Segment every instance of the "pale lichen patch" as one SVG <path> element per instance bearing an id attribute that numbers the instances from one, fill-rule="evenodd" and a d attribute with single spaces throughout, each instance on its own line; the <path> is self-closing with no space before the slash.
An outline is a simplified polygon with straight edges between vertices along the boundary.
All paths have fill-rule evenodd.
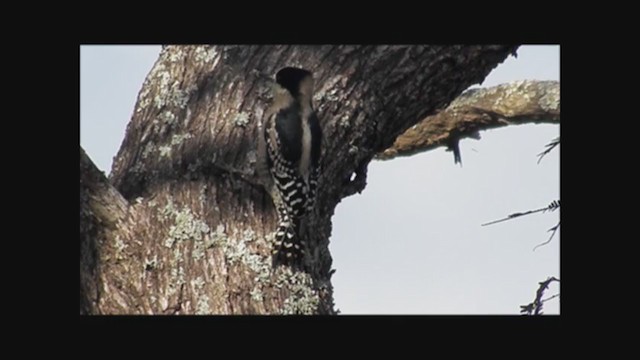
<path id="1" fill-rule="evenodd" d="M 198 46 L 195 51 L 195 60 L 199 62 L 211 62 L 218 54 L 214 47 L 212 46 Z"/>
<path id="2" fill-rule="evenodd" d="M 220 224 L 216 227 L 216 230 L 212 232 L 207 236 L 205 237 L 204 244 L 206 249 L 216 246 L 221 246 L 226 240 L 226 235 L 224 232 L 224 225 Z"/>
<path id="3" fill-rule="evenodd" d="M 171 266 L 169 281 L 169 285 L 167 289 L 167 294 L 172 295 L 176 294 L 182 287 L 182 285 L 186 283 L 186 277 L 183 265 L 184 260 L 183 259 L 182 252 L 180 246 L 176 246 L 173 251 L 173 256 L 170 260 L 170 268 Z"/>
<path id="4" fill-rule="evenodd" d="M 302 272 L 298 272 L 292 273 L 291 268 L 285 267 L 280 272 L 276 280 L 276 286 L 279 287 L 285 286 L 289 289 L 290 295 L 284 302 L 281 314 L 306 314 L 308 315 L 315 314 L 320 303 L 320 298 L 316 290 L 312 288 L 313 281 L 309 274 Z"/>
<path id="5" fill-rule="evenodd" d="M 243 240 L 246 242 L 251 242 L 255 240 L 255 234 L 254 230 L 249 228 L 250 229 L 245 229 L 243 232 Z"/>
<path id="6" fill-rule="evenodd" d="M 162 219 L 166 220 L 175 216 L 176 209 L 172 200 L 169 196 L 167 199 L 167 204 L 161 209 L 159 209 L 159 215 L 160 215 Z"/>
<path id="7" fill-rule="evenodd" d="M 115 238 L 115 247 L 116 253 L 115 251 L 115 256 L 117 260 L 121 260 L 124 259 L 124 251 L 128 246 L 122 239 L 118 234 Z"/>
<path id="8" fill-rule="evenodd" d="M 199 260 L 205 257 L 205 250 L 204 243 L 201 241 L 196 241 L 193 248 L 192 252 L 192 256 L 195 260 Z"/>
<path id="9" fill-rule="evenodd" d="M 201 241 L 204 235 L 210 231 L 209 226 L 204 222 L 196 218 L 188 207 L 184 207 L 182 211 L 177 212 L 175 215 L 175 225 L 170 226 L 169 237 L 173 238 L 179 241 L 183 241 L 193 239 L 197 241 Z"/>
<path id="10" fill-rule="evenodd" d="M 158 149 L 161 158 L 165 157 L 167 158 L 171 158 L 172 152 L 172 146 L 177 146 L 183 143 L 185 139 L 193 138 L 193 135 L 189 134 L 174 134 L 171 139 L 170 143 L 167 145 L 160 146 Z M 146 148 L 143 152 L 143 156 L 145 156 Z"/>
<path id="11" fill-rule="evenodd" d="M 270 258 L 257 253 L 252 252 L 247 245 L 249 243 L 257 243 L 257 239 L 255 233 L 252 229 L 247 229 L 239 233 L 235 233 L 233 240 L 226 237 L 222 241 L 220 236 L 214 234 L 212 237 L 216 243 L 221 243 L 224 256 L 230 264 L 242 264 L 247 267 L 255 273 L 254 281 L 258 284 L 255 286 L 261 286 L 269 281 L 272 273 L 272 268 L 270 262 Z"/>
<path id="12" fill-rule="evenodd" d="M 172 85 L 170 90 L 168 99 L 170 104 L 177 107 L 181 109 L 185 108 L 189 98 L 190 94 L 194 89 L 194 87 L 188 88 L 190 89 L 184 90 L 180 89 L 180 83 L 176 80 Z"/>
<path id="13" fill-rule="evenodd" d="M 165 124 L 169 126 L 175 125 L 176 121 L 176 116 L 170 111 L 169 110 L 162 112 L 159 116 L 159 120 L 163 122 Z"/>
<path id="14" fill-rule="evenodd" d="M 244 241 L 228 241 L 223 244 L 223 251 L 226 259 L 232 264 L 240 262 L 245 255 L 248 254 L 248 250 Z"/>
<path id="15" fill-rule="evenodd" d="M 248 114 L 244 112 L 237 113 L 233 120 L 234 124 L 239 127 L 244 127 L 249 124 L 249 114 Z"/>
<path id="16" fill-rule="evenodd" d="M 181 48 L 176 48 L 168 55 L 169 62 L 175 63 L 174 62 L 182 61 L 185 55 Z"/>
<path id="17" fill-rule="evenodd" d="M 208 295 L 204 294 L 199 297 L 197 301 L 196 310 L 196 314 L 200 315 L 209 314 L 211 313 L 211 310 L 209 304 L 210 299 L 209 299 Z"/>
<path id="18" fill-rule="evenodd" d="M 448 108 L 449 111 L 453 111 L 458 108 L 464 107 L 469 105 L 474 106 L 489 107 L 506 116 L 514 116 L 520 109 L 532 106 L 535 98 L 553 99 L 546 104 L 557 104 L 553 101 L 558 97 L 554 94 L 558 90 L 552 86 L 555 82 L 524 80 L 518 80 L 512 82 L 483 89 L 470 89 L 454 100 Z M 549 108 L 541 103 L 541 107 L 547 111 Z"/>
<path id="19" fill-rule="evenodd" d="M 200 290 L 204 287 L 205 283 L 205 282 L 201 276 L 198 276 L 197 278 L 191 281 L 191 285 L 192 287 L 196 292 Z"/>
<path id="20" fill-rule="evenodd" d="M 176 134 L 172 136 L 171 143 L 172 146 L 180 145 L 186 139 L 194 138 L 192 134 Z"/>
<path id="21" fill-rule="evenodd" d="M 166 238 L 163 244 L 164 244 L 165 247 L 169 248 L 173 247 L 173 246 L 176 241 L 174 238 L 168 237 L 170 238 Z"/>
<path id="22" fill-rule="evenodd" d="M 148 157 L 155 149 L 155 148 L 151 142 L 150 142 L 146 144 L 142 153 L 142 158 L 144 159 Z"/>
<path id="23" fill-rule="evenodd" d="M 138 100 L 138 106 L 135 112 L 139 112 L 146 108 L 149 104 L 150 102 L 150 98 L 149 100 L 148 95 L 150 91 L 150 87 L 146 86 L 143 86 L 143 88 L 139 95 Z"/>
<path id="24" fill-rule="evenodd" d="M 160 158 L 165 157 L 170 158 L 171 156 L 171 146 L 165 145 L 160 147 L 159 148 Z"/>
<path id="25" fill-rule="evenodd" d="M 158 79 L 158 86 L 154 100 L 153 98 L 154 106 L 158 109 L 162 108 L 166 104 L 169 93 L 168 86 L 169 88 L 169 82 L 171 79 L 171 74 L 167 71 L 162 71 L 157 74 Z"/>
<path id="26" fill-rule="evenodd" d="M 183 109 L 185 108 L 190 96 L 196 89 L 195 85 L 192 84 L 185 89 L 181 89 L 181 85 L 179 80 L 175 80 L 171 83 L 172 75 L 168 70 L 159 71 L 159 69 L 156 74 L 152 72 L 151 77 L 157 78 L 157 84 L 154 98 L 153 99 L 154 106 L 159 109 L 167 105 Z"/>
<path id="27" fill-rule="evenodd" d="M 210 248 L 216 246 L 221 246 L 227 242 L 227 236 L 225 232 L 225 226 L 222 224 L 218 224 L 214 232 L 212 232 L 209 236 L 205 238 L 204 244 L 206 248 Z"/>
<path id="28" fill-rule="evenodd" d="M 263 294 L 260 288 L 258 287 L 254 287 L 250 292 L 251 299 L 257 302 L 262 302 L 263 300 Z"/>
<path id="29" fill-rule="evenodd" d="M 341 127 L 345 128 L 349 127 L 350 123 L 350 121 L 349 123 L 350 118 L 348 114 L 346 114 L 342 116 L 338 122 L 338 125 Z"/>
<path id="30" fill-rule="evenodd" d="M 547 111 L 560 111 L 560 90 L 559 86 L 557 87 L 549 87 L 545 93 L 545 95 L 540 98 L 539 103 L 541 108 Z"/>
<path id="31" fill-rule="evenodd" d="M 176 242 L 191 240 L 195 241 L 191 256 L 197 260 L 203 258 L 205 254 L 206 241 L 210 230 L 209 226 L 203 221 L 195 217 L 188 207 L 184 207 L 181 211 L 177 211 L 172 201 L 170 199 L 166 206 L 158 212 L 162 218 L 166 220 L 170 218 L 174 218 L 174 224 L 170 226 L 168 236 L 164 241 L 164 246 L 168 248 L 173 248 Z M 175 259 L 178 260 L 177 256 L 182 254 L 178 252 Z"/>

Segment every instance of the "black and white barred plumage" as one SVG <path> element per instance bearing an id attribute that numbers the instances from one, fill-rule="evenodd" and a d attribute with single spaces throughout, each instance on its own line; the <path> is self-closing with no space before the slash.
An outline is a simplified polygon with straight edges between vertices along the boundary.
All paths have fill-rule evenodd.
<path id="1" fill-rule="evenodd" d="M 276 84 L 274 90 L 274 102 L 267 116 L 263 134 L 266 145 L 266 164 L 273 183 L 272 195 L 278 211 L 279 223 L 276 233 L 276 244 L 273 250 L 274 262 L 291 265 L 301 263 L 305 248 L 298 235 L 301 219 L 314 207 L 320 167 L 322 132 L 312 102 L 313 79 L 311 73 L 302 69 L 288 67 L 281 70 L 276 74 Z"/>

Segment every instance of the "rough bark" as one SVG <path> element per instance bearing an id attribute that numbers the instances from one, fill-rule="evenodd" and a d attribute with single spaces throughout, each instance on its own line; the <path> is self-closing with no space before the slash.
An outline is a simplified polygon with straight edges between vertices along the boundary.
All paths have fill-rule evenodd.
<path id="1" fill-rule="evenodd" d="M 408 156 L 433 149 L 440 146 L 455 147 L 459 139 L 467 137 L 480 139 L 479 131 L 510 125 L 514 125 L 530 123 L 560 123 L 560 84 L 556 81 L 516 81 L 508 84 L 503 84 L 489 88 L 468 90 L 451 103 L 446 109 L 426 118 L 410 128 L 396 139 L 391 147 L 378 154 L 377 158 L 387 160 L 399 156 Z"/>
<path id="2" fill-rule="evenodd" d="M 469 86 L 483 80 L 490 71 L 516 49 L 510 46 L 165 46 L 140 91 L 134 112 L 110 176 L 110 186 L 81 151 L 81 264 L 81 313 L 218 314 L 275 314 L 284 313 L 333 314 L 331 257 L 328 250 L 332 213 L 341 199 L 362 190 L 366 183 L 366 167 L 374 156 L 393 144 L 396 137 L 418 121 L 444 107 Z M 275 210 L 255 171 L 257 130 L 270 100 L 269 82 L 264 79 L 285 66 L 299 66 L 313 71 L 316 81 L 315 103 L 325 136 L 318 201 L 315 210 L 303 226 L 302 234 L 310 248 L 306 272 L 292 272 L 286 267 L 271 268 L 270 250 L 276 223 Z"/>
<path id="3" fill-rule="evenodd" d="M 93 313 L 102 291 L 101 254 L 113 233 L 117 234 L 121 229 L 119 225 L 127 215 L 129 206 L 127 202 L 116 189 L 111 186 L 102 172 L 100 172 L 83 150 L 80 149 L 80 291 L 80 313 Z"/>

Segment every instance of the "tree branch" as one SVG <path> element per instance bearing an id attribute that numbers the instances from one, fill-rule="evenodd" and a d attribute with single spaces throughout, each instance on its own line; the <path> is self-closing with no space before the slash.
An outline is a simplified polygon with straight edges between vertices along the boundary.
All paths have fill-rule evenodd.
<path id="1" fill-rule="evenodd" d="M 551 282 L 555 281 L 560 282 L 560 280 L 554 277 L 551 277 L 546 280 L 538 284 L 540 285 L 536 293 L 536 297 L 532 303 L 525 305 L 520 306 L 522 315 L 541 315 L 542 311 L 543 303 L 555 297 L 555 295 L 547 299 L 542 299 L 544 292 L 549 286 Z"/>
<path id="2" fill-rule="evenodd" d="M 121 222 L 127 215 L 129 209 L 129 205 L 116 189 L 109 184 L 105 176 L 93 163 L 82 148 L 80 148 L 80 270 L 80 314 L 96 313 L 102 289 L 101 264 L 100 258 L 105 249 L 104 244 L 112 232 L 118 228 L 117 224 Z"/>
<path id="3" fill-rule="evenodd" d="M 479 131 L 511 125 L 518 125 L 528 123 L 560 123 L 560 84 L 556 81 L 517 81 L 488 88 L 468 90 L 451 103 L 446 109 L 426 118 L 398 137 L 392 146 L 376 156 L 377 159 L 387 160 L 399 156 L 409 156 L 443 146 L 447 146 L 455 151 L 459 140 L 466 137 L 479 139 Z"/>
<path id="4" fill-rule="evenodd" d="M 81 202 L 81 213 L 92 218 L 92 220 L 105 225 L 110 228 L 114 228 L 116 223 L 124 219 L 127 213 L 129 207 L 128 203 L 114 187 L 110 185 L 104 173 L 99 170 L 93 163 L 84 150 L 80 147 L 80 180 Z"/>

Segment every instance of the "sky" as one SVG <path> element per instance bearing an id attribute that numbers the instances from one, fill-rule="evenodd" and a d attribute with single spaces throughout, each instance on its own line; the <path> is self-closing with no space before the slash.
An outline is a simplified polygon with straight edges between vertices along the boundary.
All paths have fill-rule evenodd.
<path id="1" fill-rule="evenodd" d="M 481 132 L 481 140 L 464 139 L 460 143 L 463 166 L 454 165 L 453 154 L 441 148 L 405 158 L 372 162 L 369 166 L 367 186 L 362 193 L 346 198 L 338 205 L 334 217 L 330 248 L 336 272 L 332 279 L 336 307 L 343 314 L 495 314 L 518 315 L 520 306 L 532 302 L 539 283 L 551 276 L 560 278 L 559 231 L 549 244 L 533 250 L 536 245 L 549 239 L 548 230 L 559 222 L 559 212 L 535 214 L 484 227 L 480 224 L 505 217 L 512 213 L 541 208 L 560 198 L 559 146 L 538 164 L 537 154 L 560 133 L 559 125 L 529 124 Z M 80 137 L 81 145 L 96 165 L 107 174 L 122 141 L 142 84 L 160 52 L 160 46 L 91 46 L 80 47 Z M 560 46 L 520 46 L 517 58 L 510 57 L 490 74 L 483 83 L 471 87 L 486 87 L 517 80 L 559 80 Z M 544 304 L 544 314 L 559 314 L 559 297 Z M 553 282 L 545 297 L 558 293 L 559 285 Z"/>

